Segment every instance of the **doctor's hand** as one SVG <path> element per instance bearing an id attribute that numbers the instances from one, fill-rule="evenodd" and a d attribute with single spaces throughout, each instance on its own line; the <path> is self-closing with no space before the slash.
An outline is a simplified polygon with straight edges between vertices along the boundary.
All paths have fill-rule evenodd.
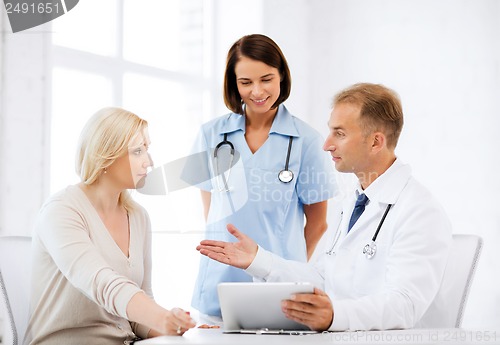
<path id="1" fill-rule="evenodd" d="M 258 246 L 251 238 L 242 233 L 232 224 L 228 224 L 227 227 L 228 232 L 238 239 L 238 242 L 227 242 L 211 240 L 203 240 L 196 248 L 201 254 L 206 256 L 221 263 L 233 266 L 242 269 L 246 269 L 252 262 L 257 254 Z"/>
<path id="2" fill-rule="evenodd" d="M 316 287 L 313 294 L 308 293 L 296 294 L 292 295 L 291 299 L 282 301 L 282 310 L 287 318 L 305 325 L 309 327 L 311 330 L 320 331 L 328 330 L 333 321 L 333 317 L 334 313 L 332 304 L 330 299 L 326 293 Z"/>

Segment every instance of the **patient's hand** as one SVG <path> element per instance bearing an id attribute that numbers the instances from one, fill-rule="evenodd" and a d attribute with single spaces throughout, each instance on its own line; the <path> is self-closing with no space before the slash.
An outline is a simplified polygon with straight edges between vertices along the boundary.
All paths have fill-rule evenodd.
<path id="1" fill-rule="evenodd" d="M 227 229 L 232 235 L 238 239 L 238 242 L 228 242 L 209 240 L 203 240 L 196 248 L 201 254 L 219 262 L 239 268 L 244 269 L 248 268 L 254 259 L 256 255 L 258 248 L 257 244 L 249 237 L 242 233 L 235 227 L 231 224 L 227 224 Z"/>
<path id="2" fill-rule="evenodd" d="M 221 327 L 217 325 L 213 325 L 203 324 L 199 326 L 198 327 L 198 328 L 205 329 L 218 329 Z"/>

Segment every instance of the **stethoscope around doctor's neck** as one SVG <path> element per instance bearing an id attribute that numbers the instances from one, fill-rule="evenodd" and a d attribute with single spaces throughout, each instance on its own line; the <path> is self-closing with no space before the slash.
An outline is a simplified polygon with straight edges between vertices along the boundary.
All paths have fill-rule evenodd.
<path id="1" fill-rule="evenodd" d="M 394 204 L 388 204 L 388 205 L 379 223 L 370 243 L 366 244 L 363 248 L 362 254 L 363 253 L 367 259 L 372 259 L 375 255 L 377 251 L 376 240 L 383 224 L 389 211 Z M 339 224 L 336 232 L 334 241 L 332 247 L 326 253 L 327 255 L 331 255 L 334 253 L 334 249 L 340 236 L 340 232 L 339 229 L 342 222 L 343 212 L 342 212 Z"/>
<path id="2" fill-rule="evenodd" d="M 235 153 L 235 149 L 233 143 L 227 140 L 227 133 L 224 133 L 223 141 L 217 144 L 214 150 L 214 165 L 215 175 L 217 179 L 220 173 L 219 164 L 219 151 L 223 145 L 228 145 L 230 148 L 230 158 L 228 170 L 227 180 L 222 173 L 222 178 L 224 183 L 224 187 L 219 186 L 219 191 L 223 191 L 228 192 L 229 190 L 228 183 L 232 165 L 234 158 Z M 293 139 L 290 135 L 289 140 L 288 149 L 284 169 L 278 173 L 278 179 L 283 183 L 288 183 L 292 181 L 294 177 L 293 172 L 289 168 L 289 163 L 292 145 Z"/>

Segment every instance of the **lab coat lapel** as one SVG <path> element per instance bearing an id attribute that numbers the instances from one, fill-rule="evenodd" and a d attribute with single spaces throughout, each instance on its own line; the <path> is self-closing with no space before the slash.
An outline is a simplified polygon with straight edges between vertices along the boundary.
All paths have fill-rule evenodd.
<path id="1" fill-rule="evenodd" d="M 395 204 L 397 201 L 401 193 L 407 184 L 411 176 L 411 168 L 408 164 L 403 164 L 398 158 L 389 169 L 372 183 L 367 189 L 366 192 L 371 202 L 376 202 L 385 204 L 384 208 L 389 204 Z"/>
<path id="2" fill-rule="evenodd" d="M 343 208 L 344 216 L 347 216 L 347 221 L 342 225 L 343 233 L 345 240 L 339 245 L 350 243 L 357 234 L 367 232 L 372 236 L 370 231 L 375 232 L 377 223 L 374 219 L 381 219 L 382 215 L 388 204 L 395 204 L 401 193 L 411 177 L 411 170 L 410 166 L 403 163 L 397 158 L 392 166 L 383 174 L 378 178 L 364 191 L 370 200 L 363 213 L 347 234 L 347 226 L 354 208 L 355 201 L 354 194 L 347 199 Z M 374 225 L 375 228 L 371 229 Z"/>

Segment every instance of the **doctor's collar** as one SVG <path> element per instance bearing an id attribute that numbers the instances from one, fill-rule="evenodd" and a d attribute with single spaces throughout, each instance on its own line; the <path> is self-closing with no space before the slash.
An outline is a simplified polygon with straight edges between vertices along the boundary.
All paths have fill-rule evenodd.
<path id="1" fill-rule="evenodd" d="M 411 169 L 409 165 L 404 164 L 398 157 L 394 162 L 384 173 L 379 176 L 364 190 L 361 187 L 358 180 L 357 193 L 365 193 L 370 200 L 386 204 L 395 204 L 401 192 L 411 175 Z"/>

